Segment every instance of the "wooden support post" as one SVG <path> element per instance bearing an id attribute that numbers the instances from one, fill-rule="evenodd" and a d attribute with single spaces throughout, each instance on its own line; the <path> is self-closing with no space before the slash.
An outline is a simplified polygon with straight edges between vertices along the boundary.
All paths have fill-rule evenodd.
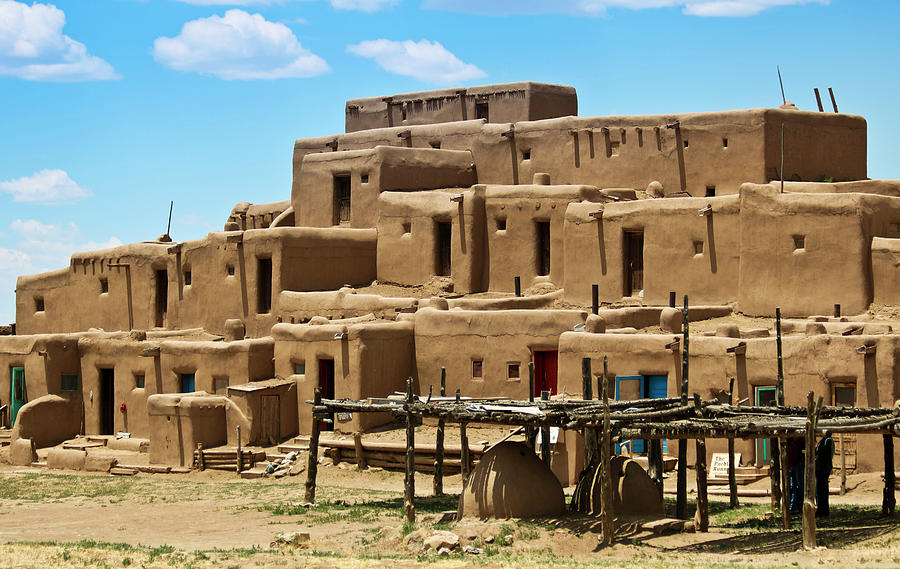
<path id="1" fill-rule="evenodd" d="M 545 465 L 549 468 L 551 465 L 550 432 L 549 427 L 545 426 L 541 426 L 541 458 Z M 550 391 L 541 391 L 541 401 L 549 401 Z"/>
<path id="2" fill-rule="evenodd" d="M 236 449 L 236 471 L 239 476 L 242 471 L 242 456 L 241 425 L 236 425 L 237 440 Z"/>
<path id="3" fill-rule="evenodd" d="M 356 462 L 358 470 L 362 470 L 367 468 L 367 463 L 363 448 L 361 437 L 361 433 L 355 431 L 353 434 L 356 457 Z"/>
<path id="4" fill-rule="evenodd" d="M 846 465 L 845 442 L 845 436 L 843 433 L 839 433 L 839 438 L 841 457 L 841 480 L 840 495 L 844 495 L 846 492 Z"/>
<path id="5" fill-rule="evenodd" d="M 322 391 L 320 387 L 314 388 L 314 402 L 313 407 L 311 431 L 309 443 L 307 473 L 305 500 L 311 504 L 315 501 L 316 482 L 318 459 L 318 446 L 320 429 L 319 418 L 314 410 L 321 405 L 322 397 Z"/>
<path id="6" fill-rule="evenodd" d="M 445 428 L 445 419 L 439 419 L 437 426 L 433 486 L 433 494 L 437 496 L 443 495 L 443 470 L 444 450 Z M 441 371 L 440 395 L 442 398 L 446 396 L 446 368 L 442 366 Z"/>
<path id="7" fill-rule="evenodd" d="M 735 508 L 739 507 L 739 502 L 737 490 L 735 455 L 735 442 L 734 437 L 728 437 L 728 458 L 729 462 L 728 469 L 729 491 L 729 508 Z"/>
<path id="8" fill-rule="evenodd" d="M 802 539 L 804 549 L 811 550 L 816 548 L 816 521 L 815 488 L 816 482 L 814 469 L 816 440 L 815 433 L 819 414 L 822 406 L 823 398 L 819 397 L 818 402 L 814 402 L 814 395 L 811 390 L 808 394 L 807 406 L 808 410 L 806 425 L 806 446 L 804 471 L 804 499 L 802 513 Z"/>
<path id="9" fill-rule="evenodd" d="M 707 488 L 708 478 L 706 456 L 706 445 L 705 438 L 701 438 L 696 439 L 696 466 L 697 488 L 697 508 L 694 520 L 696 531 L 701 532 L 707 532 L 709 524 L 709 508 Z"/>
<path id="10" fill-rule="evenodd" d="M 664 469 L 662 451 L 662 443 L 661 439 L 649 439 L 648 466 L 648 473 L 658 491 L 661 501 L 664 495 L 663 482 L 663 471 Z"/>
<path id="11" fill-rule="evenodd" d="M 584 461 L 586 466 L 596 464 L 598 448 L 596 428 L 588 427 L 584 429 Z M 583 399 L 586 401 L 592 400 L 592 381 L 591 362 L 590 358 L 582 358 Z"/>
<path id="12" fill-rule="evenodd" d="M 776 392 L 776 405 L 782 408 L 785 404 L 784 389 L 783 349 L 782 342 L 781 312 L 780 307 L 776 307 L 776 341 L 777 363 Z"/>
<path id="13" fill-rule="evenodd" d="M 529 361 L 528 366 L 529 381 L 528 394 L 528 398 L 529 402 L 534 402 L 534 363 Z M 525 428 L 526 444 L 534 453 L 536 436 L 534 427 L 528 424 Z"/>
<path id="14" fill-rule="evenodd" d="M 782 491 L 787 489 L 782 489 L 781 482 L 781 460 L 779 439 L 774 438 L 768 439 L 771 458 L 769 471 L 771 484 L 771 509 L 773 513 L 780 513 L 782 498 Z"/>
<path id="15" fill-rule="evenodd" d="M 791 528 L 790 496 L 789 473 L 786 466 L 787 448 L 785 438 L 778 439 L 779 449 L 779 454 L 781 458 L 780 478 L 781 494 L 781 507 L 782 523 L 783 529 L 788 530 Z"/>
<path id="16" fill-rule="evenodd" d="M 205 470 L 205 466 L 203 452 L 203 444 L 198 442 L 197 447 L 197 454 L 198 452 L 197 464 L 198 470 L 202 471 Z"/>
<path id="17" fill-rule="evenodd" d="M 884 456 L 884 487 L 882 507 L 882 514 L 889 516 L 893 516 L 895 511 L 896 503 L 896 497 L 895 492 L 896 484 L 894 458 L 894 443 L 892 434 L 883 434 Z"/>
<path id="18" fill-rule="evenodd" d="M 611 430 L 607 372 L 607 357 L 604 355 L 604 369 L 601 393 L 603 404 L 603 426 L 601 435 L 602 439 L 599 450 L 599 467 L 598 472 L 600 476 L 601 502 L 600 508 L 601 528 L 600 543 L 602 547 L 612 545 L 614 538 L 613 516 L 614 517 L 613 505 L 611 471 L 611 457 L 612 449 L 610 428 Z"/>
<path id="19" fill-rule="evenodd" d="M 406 453 L 404 487 L 404 499 L 405 513 L 407 522 L 411 523 L 415 523 L 415 507 L 414 503 L 415 491 L 415 484 L 414 480 L 415 468 L 415 416 L 409 411 L 414 399 L 412 378 L 407 378 L 406 417 Z"/>
<path id="20" fill-rule="evenodd" d="M 687 519 L 686 509 L 687 505 L 687 440 L 678 438 L 678 453 L 676 499 L 676 518 Z M 688 404 L 689 376 L 689 320 L 688 295 L 684 295 L 683 320 L 682 365 L 681 398 L 683 406 Z"/>
<path id="21" fill-rule="evenodd" d="M 467 482 L 469 475 L 471 462 L 467 433 L 467 423 L 461 421 L 460 426 L 461 461 L 461 474 L 463 485 Z"/>

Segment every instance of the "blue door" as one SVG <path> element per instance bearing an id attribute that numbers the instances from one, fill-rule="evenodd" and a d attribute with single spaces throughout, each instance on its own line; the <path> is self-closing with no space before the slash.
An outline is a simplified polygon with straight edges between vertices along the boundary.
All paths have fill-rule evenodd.
<path id="1" fill-rule="evenodd" d="M 195 391 L 195 374 L 191 373 L 191 374 L 180 374 L 181 382 L 181 393 L 190 393 Z"/>
<path id="2" fill-rule="evenodd" d="M 27 401 L 25 381 L 25 372 L 24 367 L 11 367 L 11 385 L 10 410 L 10 427 L 13 427 L 19 410 Z"/>
<path id="3" fill-rule="evenodd" d="M 616 378 L 616 400 L 620 401 L 642 399 L 663 398 L 667 397 L 667 375 L 641 376 L 621 376 Z M 632 454 L 640 454 L 646 452 L 646 441 L 640 439 L 631 441 L 632 449 Z M 667 452 L 667 441 L 663 440 L 662 444 L 663 452 Z M 620 452 L 620 446 L 616 445 L 616 453 Z"/>
<path id="4" fill-rule="evenodd" d="M 668 394 L 667 392 L 668 386 L 667 376 L 663 375 L 655 375 L 653 376 L 646 376 L 646 386 L 645 397 L 651 399 L 666 398 Z M 667 441 L 662 439 L 662 452 L 667 453 Z"/>

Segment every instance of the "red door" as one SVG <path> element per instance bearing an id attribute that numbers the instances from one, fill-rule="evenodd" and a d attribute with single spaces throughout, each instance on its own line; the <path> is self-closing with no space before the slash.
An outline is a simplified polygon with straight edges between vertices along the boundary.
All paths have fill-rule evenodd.
<path id="1" fill-rule="evenodd" d="M 319 380 L 318 385 L 321 389 L 322 399 L 333 399 L 335 396 L 335 363 L 333 359 L 319 359 Z M 320 422 L 320 430 L 325 431 L 330 431 L 334 430 L 334 415 L 332 414 L 329 418 L 333 420 L 329 423 L 325 422 Z"/>
<path id="2" fill-rule="evenodd" d="M 549 391 L 551 395 L 556 394 L 558 385 L 557 376 L 557 370 L 558 352 L 555 350 L 546 350 L 540 351 L 534 350 L 533 355 L 535 370 L 534 397 L 539 399 L 542 391 Z"/>

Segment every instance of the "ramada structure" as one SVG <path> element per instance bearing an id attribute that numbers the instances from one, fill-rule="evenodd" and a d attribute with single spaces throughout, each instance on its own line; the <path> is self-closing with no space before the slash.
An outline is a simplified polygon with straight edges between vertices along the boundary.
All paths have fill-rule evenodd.
<path id="1" fill-rule="evenodd" d="M 691 391 L 726 404 L 760 408 L 775 404 L 778 343 L 770 321 L 779 306 L 783 319 L 783 374 L 786 405 L 805 405 L 808 391 L 824 396 L 825 405 L 893 409 L 900 396 L 900 320 L 890 319 L 900 300 L 900 182 L 866 179 L 866 119 L 848 114 L 800 111 L 795 107 L 641 116 L 578 117 L 576 91 L 570 87 L 525 82 L 352 100 L 346 104 L 346 133 L 295 141 L 291 199 L 271 204 L 239 203 L 219 231 L 198 240 L 174 243 L 167 234 L 154 241 L 73 255 L 68 268 L 18 279 L 15 333 L 0 339 L 0 419 L 11 431 L 10 461 L 29 464 L 36 451 L 78 436 L 126 434 L 148 442 L 152 463 L 189 466 L 196 445 L 271 445 L 311 430 L 314 388 L 327 400 L 382 398 L 405 390 L 410 377 L 418 394 L 437 393 L 444 367 L 447 393 L 476 398 L 582 398 L 582 361 L 588 357 L 596 380 L 606 358 L 611 397 L 620 401 L 679 397 L 682 377 L 682 314 L 672 300 L 690 297 L 692 330 L 689 354 Z M 840 446 L 850 469 L 882 470 L 881 436 L 860 434 Z M 553 469 L 564 483 L 575 483 L 582 466 L 580 436 L 560 436 L 553 455 Z M 389 413 L 341 413 L 323 427 L 346 433 L 363 432 L 393 420 Z M 737 439 L 737 449 L 746 464 L 767 465 L 771 452 L 766 439 Z M 651 446 L 637 438 L 624 446 L 639 455 Z M 710 442 L 709 453 L 724 448 L 725 440 Z"/>

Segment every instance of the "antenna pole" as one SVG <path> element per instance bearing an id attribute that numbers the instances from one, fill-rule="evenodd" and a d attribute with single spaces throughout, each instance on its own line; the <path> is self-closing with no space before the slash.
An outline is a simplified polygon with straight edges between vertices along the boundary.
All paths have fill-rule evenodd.
<path id="1" fill-rule="evenodd" d="M 782 76 L 780 70 L 780 66 L 777 66 L 777 69 L 780 87 L 781 87 L 781 91 L 783 102 L 784 103 L 786 103 L 786 99 L 783 85 Z"/>
<path id="2" fill-rule="evenodd" d="M 166 233 L 166 235 L 170 235 L 171 224 L 174 201 L 170 201 L 170 209 L 168 219 L 168 223 Z"/>

